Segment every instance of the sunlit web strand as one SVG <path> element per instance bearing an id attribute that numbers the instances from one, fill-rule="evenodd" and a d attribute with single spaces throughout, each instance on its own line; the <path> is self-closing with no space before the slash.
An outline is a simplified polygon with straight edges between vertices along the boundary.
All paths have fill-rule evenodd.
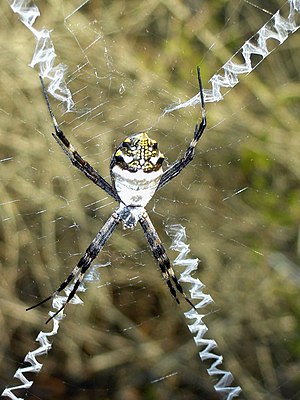
<path id="1" fill-rule="evenodd" d="M 260 30 L 248 40 L 243 45 L 220 69 L 209 81 L 213 89 L 203 89 L 205 103 L 221 101 L 228 91 L 222 95 L 221 88 L 232 88 L 239 83 L 238 75 L 243 74 L 248 74 L 254 70 L 259 64 L 292 34 L 299 29 L 300 25 L 296 23 L 296 18 L 300 11 L 300 0 L 288 0 L 289 8 L 288 18 L 284 18 L 281 14 L 281 10 L 278 10 Z M 198 93 L 197 95 L 182 103 L 171 105 L 164 110 L 164 114 L 186 107 L 193 106 L 202 102 Z M 278 41 L 276 47 L 272 42 L 272 49 L 269 50 L 267 43 L 271 39 Z M 238 57 L 244 60 L 243 64 L 233 61 Z M 260 59 L 252 58 L 257 55 L 261 57 Z"/>
<path id="2" fill-rule="evenodd" d="M 38 7 L 30 0 L 9 0 L 11 9 L 18 15 L 22 23 L 29 29 L 36 39 L 36 45 L 32 59 L 32 60 L 29 66 L 33 68 L 37 65 L 39 66 L 39 74 L 44 78 L 48 78 L 50 82 L 48 90 L 54 97 L 60 101 L 64 102 L 68 111 L 71 110 L 74 105 L 71 93 L 64 80 L 64 76 L 67 69 L 67 66 L 61 63 L 55 66 L 55 60 L 56 56 L 55 49 L 50 36 L 50 31 L 44 28 L 40 30 L 35 29 L 33 25 L 40 14 Z"/>
<path id="3" fill-rule="evenodd" d="M 51 40 L 50 31 L 44 28 L 40 30 L 36 30 L 33 25 L 40 14 L 39 10 L 35 4 L 29 0 L 14 0 L 10 2 L 11 9 L 19 16 L 21 21 L 32 33 L 36 40 L 36 45 L 30 66 L 31 67 L 39 66 L 39 73 L 43 78 L 47 77 L 50 81 L 48 91 L 57 99 L 65 103 L 67 110 L 70 110 L 74 106 L 70 90 L 68 89 L 64 80 L 64 75 L 67 69 L 66 65 L 62 64 L 55 65 L 55 61 L 56 55 L 54 46 Z M 58 333 L 59 321 L 63 316 L 62 313 L 53 319 L 53 327 L 51 332 L 45 332 L 41 331 L 35 340 L 40 344 L 38 348 L 28 353 L 24 359 L 24 367 L 18 368 L 13 377 L 20 381 L 19 385 L 8 387 L 2 392 L 1 396 L 8 397 L 14 400 L 23 400 L 23 397 L 19 397 L 14 394 L 15 391 L 26 390 L 32 386 L 33 381 L 28 380 L 24 374 L 33 373 L 38 373 L 41 369 L 43 365 L 37 361 L 36 357 L 44 355 L 48 353 L 52 346 L 48 338 L 54 336 Z M 53 300 L 52 307 L 59 310 L 65 302 L 67 297 L 63 296 L 58 296 Z M 80 299 L 76 296 L 75 302 L 80 303 Z"/>
<path id="4" fill-rule="evenodd" d="M 24 374 L 31 373 L 39 373 L 43 365 L 37 361 L 36 357 L 44 355 L 48 353 L 52 346 L 48 339 L 48 338 L 57 334 L 59 326 L 59 323 L 57 319 L 53 319 L 53 328 L 51 332 L 40 332 L 35 340 L 39 342 L 39 346 L 35 351 L 28 352 L 24 360 L 24 364 L 29 364 L 29 365 L 17 369 L 16 373 L 14 374 L 14 378 L 18 379 L 21 383 L 19 385 L 13 386 L 7 388 L 2 392 L 1 396 L 9 397 L 13 400 L 24 400 L 23 397 L 17 397 L 13 392 L 17 390 L 24 390 L 28 389 L 32 386 L 33 382 L 27 379 Z"/>
<path id="5" fill-rule="evenodd" d="M 220 369 L 223 361 L 223 357 L 214 353 L 217 346 L 216 340 L 204 338 L 208 330 L 208 326 L 204 323 L 203 319 L 207 314 L 201 314 L 192 309 L 185 313 L 185 317 L 188 321 L 188 327 L 190 331 L 194 336 L 194 340 L 197 346 L 203 349 L 198 353 L 202 361 L 207 360 L 210 364 L 207 371 L 210 376 L 214 377 L 219 380 L 214 386 L 215 390 L 220 394 L 221 398 L 229 400 L 239 396 L 241 389 L 239 386 L 232 386 L 233 378 L 231 372 Z M 191 285 L 190 291 L 192 299 L 201 301 L 196 305 L 197 310 L 202 309 L 213 302 L 212 296 L 203 292 L 205 285 L 197 278 L 193 278 L 192 273 L 198 268 L 198 260 L 186 257 L 190 251 L 189 246 L 186 242 L 186 236 L 185 229 L 181 224 L 171 225 L 166 227 L 167 234 L 172 238 L 172 242 L 171 249 L 180 253 L 173 262 L 174 266 L 180 266 L 185 268 L 180 277 L 180 281 Z"/>

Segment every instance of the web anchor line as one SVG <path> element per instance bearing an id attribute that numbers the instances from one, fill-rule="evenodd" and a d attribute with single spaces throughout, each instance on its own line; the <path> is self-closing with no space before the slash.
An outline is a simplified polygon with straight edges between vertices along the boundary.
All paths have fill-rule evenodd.
<path id="1" fill-rule="evenodd" d="M 300 0 L 288 0 L 289 8 L 288 18 L 284 18 L 281 14 L 281 10 L 278 10 L 261 29 L 248 40 L 244 44 L 212 77 L 209 81 L 213 89 L 203 89 L 205 103 L 212 102 L 217 102 L 223 99 L 229 90 L 222 96 L 221 88 L 232 88 L 239 83 L 239 79 L 238 75 L 243 74 L 249 75 L 257 66 L 292 34 L 299 29 L 300 24 L 297 24 L 296 18 L 300 12 Z M 202 103 L 198 93 L 197 95 L 182 103 L 172 105 L 164 110 L 164 114 L 186 107 L 193 106 Z M 278 41 L 277 45 L 272 44 L 272 49 L 268 50 L 267 42 L 271 39 Z M 245 60 L 242 64 L 234 61 L 238 58 Z M 262 58 L 251 58 L 257 55 Z"/>

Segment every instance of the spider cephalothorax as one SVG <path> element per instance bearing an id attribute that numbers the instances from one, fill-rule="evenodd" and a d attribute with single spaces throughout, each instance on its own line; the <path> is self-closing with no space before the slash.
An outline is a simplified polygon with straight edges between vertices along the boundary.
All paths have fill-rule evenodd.
<path id="1" fill-rule="evenodd" d="M 151 140 L 145 132 L 129 136 L 119 145 L 111 160 L 110 169 L 112 184 L 108 182 L 85 160 L 78 153 L 59 127 L 51 108 L 45 86 L 42 77 L 40 77 L 44 95 L 55 130 L 54 137 L 73 165 L 81 171 L 93 182 L 119 203 L 119 207 L 111 215 L 92 241 L 71 273 L 51 295 L 37 304 L 27 309 L 27 311 L 49 300 L 66 288 L 73 282 L 73 286 L 68 295 L 66 303 L 71 301 L 84 278 L 85 274 L 116 228 L 122 221 L 124 228 L 133 228 L 139 222 L 154 256 L 158 262 L 163 278 L 166 282 L 173 297 L 179 304 L 178 293 L 194 308 L 195 307 L 185 294 L 182 287 L 175 274 L 165 250 L 147 212 L 144 208 L 156 192 L 177 176 L 189 163 L 193 158 L 196 146 L 206 127 L 206 122 L 203 93 L 199 67 L 198 70 L 199 96 L 201 103 L 202 118 L 200 124 L 195 127 L 194 135 L 183 157 L 175 162 L 165 171 L 161 168 L 165 157 L 158 149 L 157 141 Z M 47 322 L 63 310 L 64 305 L 52 315 Z"/>
<path id="2" fill-rule="evenodd" d="M 157 141 L 151 139 L 147 134 L 143 132 L 127 137 L 118 147 L 112 158 L 110 169 L 113 185 L 121 200 L 126 206 L 145 207 L 153 196 L 156 190 L 163 172 L 162 165 L 164 158 L 163 154 L 158 149 Z"/>

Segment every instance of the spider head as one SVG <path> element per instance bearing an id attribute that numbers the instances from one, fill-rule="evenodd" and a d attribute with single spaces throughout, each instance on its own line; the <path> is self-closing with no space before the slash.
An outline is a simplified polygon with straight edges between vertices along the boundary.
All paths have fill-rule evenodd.
<path id="1" fill-rule="evenodd" d="M 157 142 L 149 137 L 145 132 L 135 134 L 128 137 L 119 145 L 112 159 L 112 165 L 118 165 L 122 169 L 132 172 L 136 172 L 140 170 L 146 173 L 150 173 L 153 171 L 158 171 L 162 166 L 164 159 L 164 155 L 159 151 Z"/>

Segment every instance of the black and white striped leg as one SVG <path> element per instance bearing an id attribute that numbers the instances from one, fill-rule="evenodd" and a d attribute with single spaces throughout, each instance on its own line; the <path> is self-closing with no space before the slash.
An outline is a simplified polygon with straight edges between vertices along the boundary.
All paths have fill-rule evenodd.
<path id="1" fill-rule="evenodd" d="M 200 67 L 197 67 L 198 80 L 199 84 L 199 91 L 201 102 L 201 108 L 202 116 L 201 123 L 196 125 L 193 139 L 187 149 L 183 157 L 179 160 L 172 164 L 163 174 L 156 190 L 160 189 L 179 174 L 192 160 L 194 156 L 196 146 L 206 127 L 206 123 L 205 106 L 203 92 L 201 77 L 200 72 Z"/>
<path id="2" fill-rule="evenodd" d="M 149 245 L 156 260 L 157 260 L 162 273 L 162 275 L 167 284 L 172 295 L 175 299 L 179 305 L 180 302 L 177 296 L 177 291 L 183 296 L 187 303 L 191 306 L 196 310 L 195 306 L 192 303 L 188 298 L 184 292 L 182 287 L 177 278 L 171 265 L 168 257 L 160 239 L 150 219 L 149 215 L 145 211 L 143 217 L 139 221 L 141 225 Z"/>
<path id="3" fill-rule="evenodd" d="M 73 165 L 81 171 L 94 183 L 103 189 L 106 193 L 112 197 L 117 201 L 119 201 L 119 197 L 115 190 L 88 162 L 83 159 L 67 138 L 59 127 L 51 107 L 45 85 L 42 77 L 40 76 L 43 92 L 45 99 L 52 121 L 55 131 L 53 135 L 55 139 L 69 159 Z"/>
<path id="4" fill-rule="evenodd" d="M 110 237 L 119 223 L 121 219 L 114 213 L 106 222 L 102 228 L 93 240 L 80 260 L 69 276 L 62 283 L 57 290 L 48 297 L 37 304 L 30 307 L 25 310 L 28 311 L 46 302 L 52 298 L 63 290 L 75 279 L 73 287 L 68 296 L 65 304 L 53 315 L 45 322 L 47 323 L 64 309 L 65 305 L 70 302 L 75 295 L 80 285 L 84 278 L 84 276 L 93 261 L 97 256 L 104 246 L 107 241 Z"/>

